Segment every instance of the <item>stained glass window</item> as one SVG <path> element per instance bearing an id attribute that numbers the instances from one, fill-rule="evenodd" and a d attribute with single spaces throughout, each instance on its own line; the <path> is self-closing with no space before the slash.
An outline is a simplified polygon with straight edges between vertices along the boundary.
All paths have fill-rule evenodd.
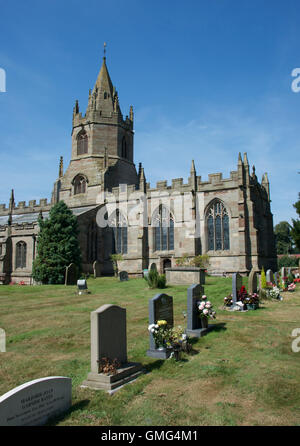
<path id="1" fill-rule="evenodd" d="M 154 214 L 153 220 L 154 232 L 154 250 L 159 251 L 174 250 L 174 221 L 172 216 L 166 207 L 162 205 L 160 205 Z"/>
<path id="2" fill-rule="evenodd" d="M 109 220 L 109 225 L 112 229 L 112 238 L 113 236 L 112 245 L 112 253 L 115 254 L 115 253 L 122 254 L 127 254 L 128 244 L 127 224 L 126 220 L 119 210 L 116 210 L 111 216 Z"/>
<path id="3" fill-rule="evenodd" d="M 77 155 L 81 155 L 87 153 L 88 153 L 88 137 L 87 133 L 83 130 L 81 131 L 80 131 L 77 137 Z"/>
<path id="4" fill-rule="evenodd" d="M 225 207 L 221 201 L 214 201 L 207 211 L 206 224 L 207 222 L 207 248 L 209 251 L 230 250 L 229 225 L 229 218 L 228 213 Z"/>
<path id="5" fill-rule="evenodd" d="M 26 243 L 23 241 L 21 241 L 16 244 L 16 268 L 25 268 L 26 266 L 27 247 Z"/>

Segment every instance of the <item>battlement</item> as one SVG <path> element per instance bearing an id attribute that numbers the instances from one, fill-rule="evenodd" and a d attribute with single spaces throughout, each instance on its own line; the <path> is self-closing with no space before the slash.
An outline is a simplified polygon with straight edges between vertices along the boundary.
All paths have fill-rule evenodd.
<path id="1" fill-rule="evenodd" d="M 51 207 L 51 203 L 50 202 L 49 203 L 47 198 L 43 198 L 39 200 L 39 204 L 36 203 L 36 200 L 29 200 L 28 204 L 26 204 L 26 201 L 22 201 L 18 202 L 18 205 L 13 208 L 13 214 L 24 213 L 38 212 L 42 210 L 47 210 Z M 8 215 L 9 213 L 9 208 L 5 206 L 7 205 L 5 204 L 0 204 L 0 215 Z"/>

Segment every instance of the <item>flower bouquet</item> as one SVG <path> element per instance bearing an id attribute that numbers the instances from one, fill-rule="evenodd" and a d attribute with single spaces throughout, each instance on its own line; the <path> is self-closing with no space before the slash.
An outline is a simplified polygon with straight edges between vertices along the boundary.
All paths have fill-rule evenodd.
<path id="1" fill-rule="evenodd" d="M 282 297 L 280 295 L 280 290 L 277 286 L 273 287 L 270 291 L 269 289 L 269 295 L 272 299 L 281 300 L 282 300 Z"/>
<path id="2" fill-rule="evenodd" d="M 252 294 L 245 298 L 245 303 L 247 307 L 248 310 L 256 310 L 259 306 L 259 295 L 256 293 L 252 293 Z"/>
<path id="3" fill-rule="evenodd" d="M 232 297 L 233 297 L 232 294 L 230 294 L 224 298 L 224 303 L 225 307 L 229 307 L 231 306 L 233 302 Z"/>
<path id="4" fill-rule="evenodd" d="M 292 292 L 295 291 L 296 285 L 295 283 L 290 283 L 288 286 L 288 291 Z"/>
<path id="5" fill-rule="evenodd" d="M 202 328 L 207 328 L 208 326 L 208 318 L 216 319 L 216 313 L 213 309 L 211 302 L 207 300 L 207 296 L 203 294 L 202 299 L 202 300 L 197 302 L 197 306 L 199 311 L 199 316 L 201 320 L 202 324 Z"/>
<path id="6" fill-rule="evenodd" d="M 148 327 L 148 331 L 152 334 L 155 341 L 156 347 L 156 348 L 161 349 L 166 348 L 170 338 L 170 332 L 171 330 L 169 328 L 166 320 L 160 320 L 155 324 L 150 324 Z"/>

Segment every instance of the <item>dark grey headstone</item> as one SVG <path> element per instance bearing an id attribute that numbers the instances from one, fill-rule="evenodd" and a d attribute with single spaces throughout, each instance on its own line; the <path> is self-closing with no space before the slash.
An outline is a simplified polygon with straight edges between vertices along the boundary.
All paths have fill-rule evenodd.
<path id="1" fill-rule="evenodd" d="M 65 279 L 65 285 L 76 285 L 77 281 L 77 266 L 73 263 L 71 263 L 67 268 L 66 266 Z"/>
<path id="2" fill-rule="evenodd" d="M 257 293 L 258 287 L 257 281 L 258 275 L 256 271 L 252 269 L 249 275 L 248 280 L 248 294 L 250 295 L 254 293 Z"/>
<path id="3" fill-rule="evenodd" d="M 238 292 L 241 288 L 242 284 L 242 277 L 238 272 L 233 274 L 232 275 L 232 294 L 233 306 L 237 301 Z"/>
<path id="4" fill-rule="evenodd" d="M 119 279 L 122 283 L 122 281 L 127 281 L 129 280 L 127 271 L 123 271 L 119 272 Z"/>
<path id="5" fill-rule="evenodd" d="M 155 297 L 149 300 L 149 325 L 157 323 L 158 320 L 166 320 L 168 328 L 172 328 L 174 323 L 173 308 L 173 297 L 165 294 L 157 294 Z M 149 332 L 149 339 L 150 347 L 148 351 L 147 350 L 147 355 L 153 357 L 162 359 L 166 359 L 170 354 L 166 349 L 162 350 L 157 349 L 153 335 Z"/>
<path id="6" fill-rule="evenodd" d="M 278 272 L 275 272 L 274 275 L 274 282 L 276 285 L 277 286 L 278 286 L 280 281 L 280 277 Z"/>
<path id="7" fill-rule="evenodd" d="M 207 333 L 211 327 L 208 324 L 207 318 L 199 318 L 199 312 L 197 303 L 202 300 L 202 296 L 204 293 L 203 287 L 199 284 L 194 284 L 188 288 L 187 293 L 187 325 L 186 334 L 190 336 L 200 337 Z"/>

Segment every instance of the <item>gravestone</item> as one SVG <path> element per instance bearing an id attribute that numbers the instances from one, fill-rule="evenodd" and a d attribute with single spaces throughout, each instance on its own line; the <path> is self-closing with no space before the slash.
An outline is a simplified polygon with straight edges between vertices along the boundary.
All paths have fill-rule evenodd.
<path id="1" fill-rule="evenodd" d="M 238 292 L 241 288 L 242 284 L 242 277 L 238 272 L 232 274 L 232 298 L 233 304 L 231 305 L 235 305 L 238 299 Z"/>
<path id="2" fill-rule="evenodd" d="M 129 280 L 127 271 L 120 271 L 119 274 L 119 279 L 121 282 L 126 281 L 128 281 Z"/>
<path id="3" fill-rule="evenodd" d="M 286 275 L 285 267 L 282 267 L 281 270 L 281 279 L 284 280 L 282 279 L 287 276 Z"/>
<path id="4" fill-rule="evenodd" d="M 271 269 L 268 269 L 266 273 L 266 279 L 267 283 L 274 283 L 274 278 L 273 273 Z"/>
<path id="5" fill-rule="evenodd" d="M 280 276 L 278 272 L 275 272 L 274 275 L 274 282 L 278 288 L 280 281 Z"/>
<path id="6" fill-rule="evenodd" d="M 71 263 L 67 268 L 66 266 L 65 279 L 65 285 L 76 285 L 77 279 L 77 266 L 73 263 Z"/>
<path id="7" fill-rule="evenodd" d="M 78 295 L 79 294 L 88 293 L 88 289 L 86 280 L 84 279 L 79 279 L 81 280 L 77 280 Z"/>
<path id="8" fill-rule="evenodd" d="M 71 378 L 63 377 L 45 377 L 28 382 L 17 387 L 6 393 L 0 397 L 0 426 L 34 426 L 43 425 L 51 418 L 60 415 L 68 410 L 71 406 L 72 390 L 72 382 Z"/>
<path id="9" fill-rule="evenodd" d="M 86 380 L 82 383 L 82 387 L 87 387 L 95 389 L 103 389 L 111 393 L 117 390 L 122 386 L 135 379 L 141 374 L 141 365 L 137 363 L 128 363 L 127 358 L 127 345 L 126 322 L 126 310 L 118 306 L 108 304 L 102 306 L 91 313 L 91 371 L 88 375 Z M 115 374 L 108 375 L 100 372 L 99 368 L 102 358 L 107 358 L 110 363 L 115 360 L 119 362 L 120 366 Z"/>
<path id="10" fill-rule="evenodd" d="M 4 329 L 0 328 L 0 353 L 6 352 L 6 334 Z"/>
<path id="11" fill-rule="evenodd" d="M 167 328 L 173 328 L 174 321 L 173 310 L 173 297 L 165 294 L 158 294 L 149 300 L 149 325 L 156 324 L 158 320 L 167 320 Z M 155 340 L 152 333 L 149 333 L 149 341 L 150 347 L 146 354 L 148 356 L 160 359 L 167 359 L 171 353 L 170 349 L 165 348 L 161 347 L 159 350 L 156 345 Z"/>
<path id="12" fill-rule="evenodd" d="M 101 265 L 99 261 L 95 260 L 93 263 L 93 270 L 94 278 L 101 277 Z"/>
<path id="13" fill-rule="evenodd" d="M 148 277 L 149 272 L 148 269 L 144 269 L 143 272 L 143 277 Z"/>
<path id="14" fill-rule="evenodd" d="M 196 337 L 200 337 L 206 334 L 209 330 L 213 328 L 213 326 L 207 324 L 207 318 L 203 318 L 199 317 L 199 312 L 197 303 L 201 300 L 204 291 L 203 287 L 199 284 L 194 284 L 188 288 L 187 293 L 187 325 L 186 334 L 190 336 Z"/>
<path id="15" fill-rule="evenodd" d="M 257 277 L 258 275 L 256 271 L 252 269 L 249 275 L 248 280 L 248 294 L 250 295 L 254 293 L 257 293 L 258 289 L 257 281 Z"/>

